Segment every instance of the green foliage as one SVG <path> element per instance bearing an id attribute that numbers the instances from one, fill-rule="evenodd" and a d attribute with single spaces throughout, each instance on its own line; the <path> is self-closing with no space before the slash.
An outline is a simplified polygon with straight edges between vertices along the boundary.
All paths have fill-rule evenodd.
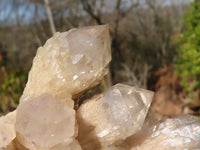
<path id="1" fill-rule="evenodd" d="M 187 12 L 184 20 L 185 28 L 181 34 L 179 40 L 178 38 L 178 42 L 180 45 L 178 49 L 177 48 L 178 53 L 178 57 L 176 65 L 177 74 L 178 72 L 182 78 L 182 84 L 184 88 L 188 91 L 196 90 L 196 89 L 200 88 L 200 1 L 196 0 L 191 3 L 191 7 L 190 8 Z"/>
<path id="2" fill-rule="evenodd" d="M 9 109 L 14 109 L 17 105 L 19 103 L 19 99 L 22 93 L 25 86 L 25 84 L 27 80 L 27 74 L 26 72 L 21 70 L 13 71 L 9 74 L 8 75 L 5 71 L 5 68 L 2 66 L 0 70 L 0 74 L 1 72 L 3 79 L 2 77 L 2 82 L 0 85 L 0 100 L 1 98 L 0 105 L 0 112 L 6 112 L 11 110 Z"/>

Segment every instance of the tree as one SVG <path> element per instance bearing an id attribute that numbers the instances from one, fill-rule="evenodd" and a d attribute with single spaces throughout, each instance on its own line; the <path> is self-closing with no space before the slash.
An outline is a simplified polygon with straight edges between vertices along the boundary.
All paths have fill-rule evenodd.
<path id="1" fill-rule="evenodd" d="M 184 14 L 186 5 L 182 2 L 179 3 L 179 5 L 174 4 L 172 0 L 167 1 L 171 4 L 166 6 L 162 0 L 145 0 L 145 8 L 142 7 L 132 12 L 128 19 L 128 22 L 125 23 L 126 29 L 130 32 L 126 35 L 131 35 L 127 39 L 128 43 L 127 48 L 129 51 L 129 55 L 126 55 L 126 59 L 129 62 L 123 65 L 124 71 L 123 71 L 127 79 L 128 79 L 126 83 L 136 86 L 147 88 L 156 82 L 151 79 L 156 77 L 151 73 L 155 71 L 163 65 L 168 65 L 174 63 L 176 56 L 175 47 L 177 46 L 172 41 L 172 37 L 181 31 L 182 27 L 182 17 Z"/>
<path id="2" fill-rule="evenodd" d="M 165 0 L 92 0 L 61 0 L 57 1 L 51 0 L 7 0 L 5 1 L 0 1 L 0 16 L 3 16 L 3 26 L 1 26 L 2 22 L 0 22 L 0 41 L 9 53 L 8 58 L 10 59 L 8 64 L 12 70 L 12 68 L 24 68 L 28 70 L 30 68 L 32 59 L 38 46 L 42 46 L 48 38 L 50 38 L 55 31 L 63 32 L 75 27 L 87 26 L 97 24 L 109 24 L 111 33 L 112 43 L 112 58 L 111 69 L 112 79 L 108 77 L 108 83 L 116 84 L 114 83 L 122 82 L 141 87 L 147 88 L 148 79 L 150 79 L 151 71 L 162 64 L 171 63 L 174 56 L 174 46 L 171 41 L 171 37 L 179 31 L 182 26 L 181 17 L 184 12 L 182 0 L 178 5 L 171 3 L 169 5 L 169 1 L 174 2 L 174 0 L 169 0 L 167 5 L 163 4 Z M 4 14 L 9 10 L 8 16 Z M 6 5 L 2 3 L 6 1 Z"/>
<path id="3" fill-rule="evenodd" d="M 185 23 L 185 28 L 181 34 L 180 39 L 179 37 L 178 42 L 180 45 L 177 50 L 178 52 L 178 57 L 176 65 L 176 69 L 182 79 L 182 84 L 184 88 L 188 91 L 196 90 L 200 88 L 200 21 L 199 23 L 200 17 L 200 0 L 196 0 L 191 3 L 191 7 L 190 8 L 187 12 L 185 16 L 185 18 L 184 25 Z"/>

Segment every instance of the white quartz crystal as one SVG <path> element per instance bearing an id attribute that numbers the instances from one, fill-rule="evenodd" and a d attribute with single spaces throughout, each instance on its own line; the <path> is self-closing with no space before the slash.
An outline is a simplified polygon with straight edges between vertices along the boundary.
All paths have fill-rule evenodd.
<path id="1" fill-rule="evenodd" d="M 124 139 L 132 135 L 141 129 L 151 103 L 153 96 L 153 92 L 121 84 L 117 84 L 106 91 L 102 94 L 84 102 L 80 107 L 77 112 L 78 113 L 79 133 L 78 138 L 83 149 L 95 149 L 99 148 L 103 146 L 107 146 Z"/>
<path id="2" fill-rule="evenodd" d="M 16 111 L 12 112 L 11 112 L 6 115 L 7 116 L 2 116 L 0 119 L 0 149 L 6 149 L 8 145 L 12 142 L 12 140 L 16 137 L 15 126 L 16 118 L 15 120 L 16 112 Z"/>
<path id="3" fill-rule="evenodd" d="M 49 93 L 59 99 L 69 97 L 70 93 L 73 97 L 98 84 L 101 79 L 107 72 L 106 68 L 111 59 L 110 40 L 109 33 L 109 29 L 108 25 L 102 25 L 98 26 L 86 27 L 77 29 L 73 29 L 67 32 L 57 33 L 51 38 L 46 42 L 44 46 L 39 48 L 33 62 L 33 65 L 29 74 L 28 81 L 22 97 L 21 97 L 20 101 L 25 101 L 38 96 L 45 93 Z M 71 101 L 69 106 L 73 105 Z"/>
<path id="4" fill-rule="evenodd" d="M 184 117 L 173 119 L 168 119 L 161 123 L 156 126 L 155 127 L 153 133 L 139 146 L 134 147 L 130 150 L 162 150 L 199 150 L 200 148 L 200 123 L 198 118 L 196 117 L 190 116 L 186 116 Z"/>
<path id="5" fill-rule="evenodd" d="M 17 109 L 16 122 L 16 131 L 18 132 L 19 136 L 18 140 L 22 143 L 21 144 L 26 146 L 26 147 L 34 149 L 33 147 L 43 148 L 45 149 L 50 148 L 59 143 L 61 143 L 66 140 L 73 137 L 75 132 L 75 111 L 67 105 L 65 101 L 57 99 L 56 99 L 52 96 L 48 94 L 43 94 L 43 95 L 20 104 Z"/>

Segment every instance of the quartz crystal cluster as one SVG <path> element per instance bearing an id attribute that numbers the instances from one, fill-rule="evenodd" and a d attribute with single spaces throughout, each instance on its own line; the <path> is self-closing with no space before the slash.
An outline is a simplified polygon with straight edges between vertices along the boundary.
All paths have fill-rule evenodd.
<path id="1" fill-rule="evenodd" d="M 77 29 L 73 29 L 67 32 L 57 33 L 44 44 L 44 46 L 39 48 L 35 57 L 33 63 L 24 92 L 20 99 L 20 103 L 16 110 L 0 118 L 0 150 L 135 150 L 186 149 L 200 149 L 200 124 L 198 118 L 188 116 L 174 119 L 170 119 L 154 124 L 149 123 L 149 118 L 146 118 L 154 93 L 150 91 L 122 84 L 117 84 L 104 91 L 104 92 L 85 99 L 81 105 L 75 110 L 74 107 L 74 101 L 99 83 L 107 72 L 108 65 L 111 60 L 111 55 L 109 31 L 108 25 L 102 25 L 100 26 L 86 27 Z"/>

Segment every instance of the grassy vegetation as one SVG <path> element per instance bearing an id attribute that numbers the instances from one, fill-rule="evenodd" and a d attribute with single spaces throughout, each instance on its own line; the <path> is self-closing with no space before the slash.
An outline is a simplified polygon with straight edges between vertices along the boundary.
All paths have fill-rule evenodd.
<path id="1" fill-rule="evenodd" d="M 19 99 L 22 93 L 25 86 L 26 80 L 27 82 L 27 74 L 25 71 L 21 70 L 14 70 L 9 73 L 7 71 L 4 65 L 3 58 L 1 58 L 0 63 L 1 63 L 0 68 L 0 77 L 1 81 L 0 88 L 0 113 L 6 113 L 10 111 L 11 110 L 15 109 L 18 103 L 19 103 Z"/>
<path id="2" fill-rule="evenodd" d="M 200 20 L 200 2 L 199 0 L 195 0 L 195 1 L 191 3 L 191 7 L 190 8 L 187 12 L 185 16 L 184 23 L 185 27 L 182 33 L 181 34 L 180 38 L 178 38 L 178 42 L 179 46 L 177 52 L 178 50 L 178 59 L 176 65 L 177 73 L 181 76 L 182 80 L 182 84 L 185 89 L 189 92 L 193 91 L 197 91 L 200 87 Z"/>

